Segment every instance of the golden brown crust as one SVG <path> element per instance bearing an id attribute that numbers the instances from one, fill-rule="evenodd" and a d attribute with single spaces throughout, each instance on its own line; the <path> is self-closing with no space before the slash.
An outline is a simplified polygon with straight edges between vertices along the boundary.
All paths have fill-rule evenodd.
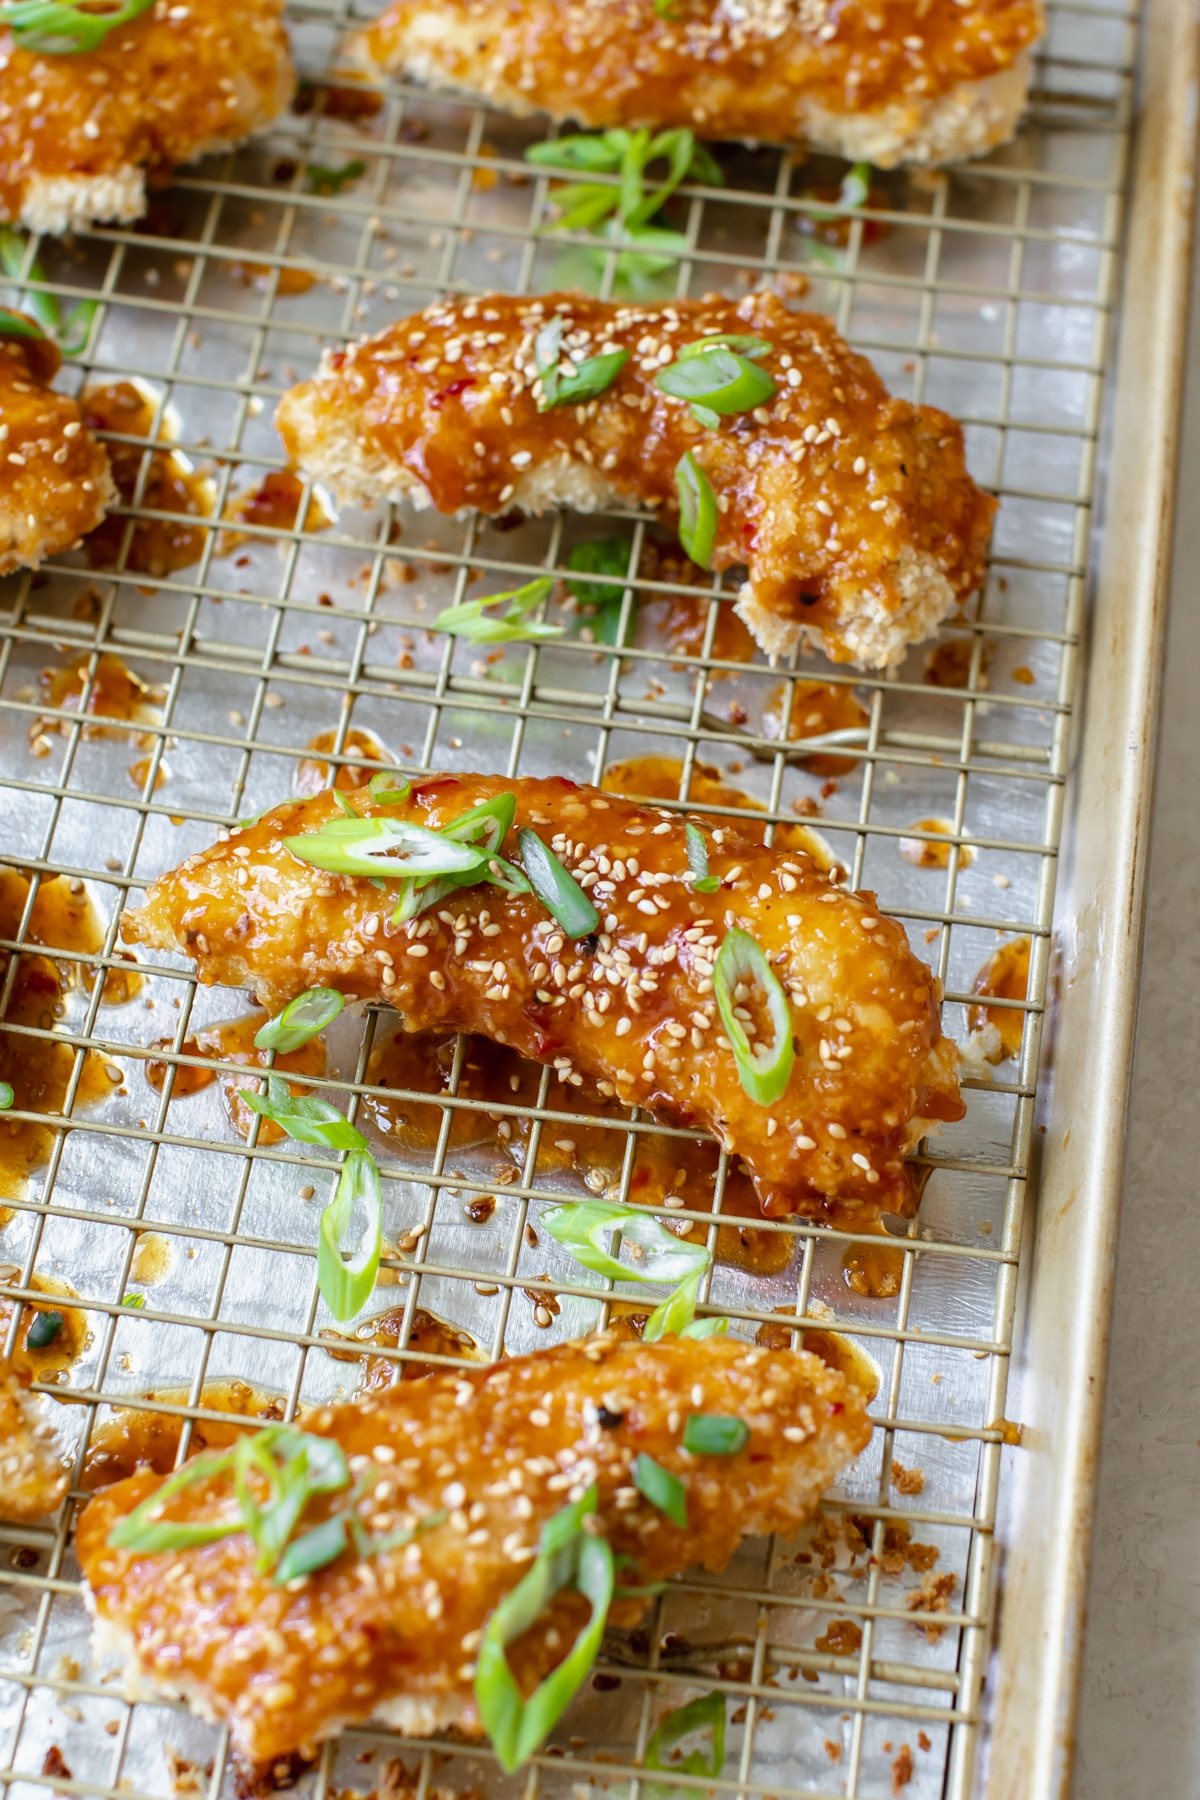
<path id="1" fill-rule="evenodd" d="M 293 857 L 281 840 L 316 828 L 338 810 L 328 793 L 281 807 L 155 882 L 142 909 L 122 915 L 125 940 L 193 955 L 202 981 L 251 986 L 271 1010 L 305 990 L 320 985 L 394 1005 L 409 1031 L 451 1027 L 479 1033 L 556 1067 L 567 1082 L 593 1081 L 603 1092 L 687 1126 L 705 1127 L 746 1161 L 768 1211 L 848 1214 L 870 1222 L 882 1211 L 911 1210 L 904 1158 L 928 1117 L 960 1118 L 954 1046 L 941 1035 L 935 978 L 911 951 L 901 926 L 879 915 L 873 895 L 841 891 L 803 852 L 776 852 L 727 824 L 710 833 L 710 869 L 723 883 L 714 895 L 692 894 L 683 819 L 566 781 L 444 775 L 416 783 L 406 804 L 379 809 L 365 788 L 349 797 L 361 816 L 377 812 L 437 828 L 502 791 L 516 794 L 516 827 L 532 825 L 591 893 L 603 926 L 595 941 L 567 942 L 540 900 L 485 885 L 461 890 L 443 906 L 401 926 L 391 924 L 395 883 L 382 895 L 369 880 L 324 874 Z M 745 1095 L 713 1001 L 713 961 L 730 924 L 754 934 L 791 996 L 796 1061 L 783 1098 L 765 1109 Z"/>
<path id="2" fill-rule="evenodd" d="M 48 387 L 62 360 L 51 341 L 0 336 L 0 577 L 20 567 L 36 567 L 43 558 L 70 548 L 102 520 L 107 506 L 116 500 L 107 454 L 83 425 L 76 402 Z"/>
<path id="3" fill-rule="evenodd" d="M 57 1508 L 68 1488 L 69 1472 L 54 1448 L 52 1433 L 40 1414 L 37 1401 L 28 1393 L 29 1377 L 16 1370 L 11 1363 L 0 1358 L 0 1519 L 20 1523 L 34 1522 Z"/>
<path id="4" fill-rule="evenodd" d="M 961 427 L 944 413 L 892 398 L 866 359 L 853 353 L 824 316 L 790 313 L 773 294 L 756 294 L 738 304 L 716 297 L 641 307 L 554 293 L 536 301 L 494 296 L 433 306 L 346 351 L 327 354 L 317 377 L 284 395 L 277 421 L 292 460 L 351 500 L 370 502 L 410 489 L 445 513 L 468 507 L 497 515 L 511 506 L 642 504 L 677 519 L 675 467 L 689 449 L 714 489 L 721 510 L 713 566 L 747 565 L 750 575 L 739 607 L 764 650 L 778 653 L 806 632 L 834 658 L 881 666 L 894 661 L 978 586 L 996 502 L 981 492 L 966 471 Z M 770 403 L 705 430 L 683 402 L 661 392 L 653 378 L 684 344 L 706 334 L 760 332 L 773 348 L 761 361 L 779 389 Z M 610 347 L 633 353 L 607 391 L 586 405 L 537 410 L 533 340 L 556 312 L 577 361 Z"/>
<path id="5" fill-rule="evenodd" d="M 10 32 L 0 30 L 0 218 L 21 221 L 32 229 L 58 232 L 95 218 L 134 219 L 145 209 L 144 172 L 160 175 L 210 149 L 227 146 L 269 123 L 288 105 L 295 82 L 290 53 L 281 21 L 282 0 L 244 0 L 234 9 L 223 0 L 190 0 L 182 7 L 159 1 L 148 13 L 108 34 L 95 52 L 43 56 L 16 48 Z"/>
<path id="6" fill-rule="evenodd" d="M 983 151 L 1012 134 L 1025 98 L 1028 48 L 1043 34 L 1042 0 L 963 0 L 931 7 L 922 0 L 683 0 L 661 9 L 648 0 L 395 0 L 356 44 L 363 61 L 437 84 L 467 89 L 518 112 L 539 110 L 589 126 L 692 126 L 704 136 L 783 142 L 805 137 L 821 146 L 885 166 L 901 161 L 939 161 Z"/>
<path id="7" fill-rule="evenodd" d="M 242 1535 L 165 1557 L 110 1550 L 107 1535 L 159 1482 L 147 1469 L 92 1499 L 78 1523 L 77 1550 L 105 1636 L 125 1643 L 139 1673 L 158 1688 L 180 1692 L 206 1716 L 230 1721 L 238 1751 L 257 1763 L 319 1741 L 345 1723 L 378 1716 L 416 1732 L 450 1724 L 477 1733 L 472 1660 L 486 1619 L 528 1567 L 545 1520 L 596 1483 L 601 1527 L 617 1554 L 634 1559 L 624 1583 L 663 1581 L 693 1563 L 720 1570 L 745 1534 L 795 1531 L 841 1468 L 864 1447 L 872 1431 L 861 1392 L 812 1354 L 769 1351 L 728 1338 L 639 1344 L 603 1336 L 476 1371 L 399 1384 L 374 1400 L 316 1412 L 300 1423 L 340 1442 L 356 1475 L 370 1468 L 381 1478 L 357 1508 L 364 1526 L 375 1534 L 401 1530 L 423 1515 L 446 1508 L 450 1517 L 409 1546 L 361 1562 L 351 1553 L 284 1590 L 256 1571 L 254 1546 Z M 527 1689 L 562 1659 L 578 1627 L 582 1602 L 568 1594 L 525 1635 L 514 1660 Z M 737 1416 L 750 1425 L 750 1440 L 736 1456 L 694 1456 L 682 1448 L 682 1429 L 691 1411 Z M 637 1493 L 631 1465 L 642 1451 L 679 1477 L 687 1492 L 688 1527 L 682 1530 Z M 211 1518 L 229 1502 L 229 1477 L 220 1476 L 186 1489 L 164 1509 L 169 1519 Z M 642 1603 L 618 1602 L 610 1615 L 617 1624 L 636 1621 Z M 306 1526 L 340 1505 L 336 1499 L 312 1507 Z"/>

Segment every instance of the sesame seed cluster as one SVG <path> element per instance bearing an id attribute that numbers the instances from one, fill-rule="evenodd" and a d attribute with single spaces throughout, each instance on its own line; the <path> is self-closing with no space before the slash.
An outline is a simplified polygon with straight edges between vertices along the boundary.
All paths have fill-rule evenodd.
<path id="1" fill-rule="evenodd" d="M 207 146 L 235 142 L 285 107 L 293 84 L 290 55 L 281 20 L 283 0 L 244 0 L 234 9 L 223 0 L 159 0 L 150 11 L 108 35 L 97 50 L 81 54 L 47 56 L 16 48 L 10 33 L 0 28 L 0 218 L 20 219 L 35 184 L 59 177 L 94 183 L 135 166 L 162 167 L 185 162 Z"/>
<path id="2" fill-rule="evenodd" d="M 773 294 L 759 293 L 736 303 L 717 297 L 655 305 L 615 304 L 560 293 L 533 300 L 491 295 L 462 302 L 438 302 L 348 351 L 328 355 L 317 378 L 285 395 L 278 422 L 292 458 L 322 477 L 331 428 L 349 421 L 367 456 L 425 492 L 443 513 L 471 507 L 494 515 L 515 504 L 534 511 L 573 495 L 567 471 L 580 470 L 594 505 L 611 499 L 650 507 L 672 526 L 678 517 L 675 471 L 681 455 L 690 451 L 712 486 L 719 514 L 712 566 L 746 565 L 756 608 L 820 633 L 831 656 L 850 657 L 854 623 L 867 607 L 898 615 L 906 604 L 905 569 L 915 558 L 936 572 L 947 607 L 966 598 L 979 582 L 995 505 L 965 470 L 962 429 L 947 414 L 892 398 L 867 361 L 850 350 L 825 317 L 790 312 Z M 772 346 L 758 363 L 776 385 L 775 397 L 708 430 L 695 419 L 687 402 L 660 391 L 654 379 L 686 345 L 710 333 L 758 334 Z M 538 410 L 542 389 L 535 346 L 539 331 L 556 315 L 563 321 L 561 374 L 568 377 L 591 358 L 626 349 L 630 358 L 608 388 L 590 401 Z"/>
<path id="3" fill-rule="evenodd" d="M 479 1732 L 472 1690 L 476 1655 L 489 1613 L 531 1562 L 546 1519 L 597 1484 L 597 1527 L 635 1568 L 629 1583 L 663 1580 L 694 1562 L 720 1569 L 745 1533 L 795 1530 L 839 1467 L 860 1450 L 871 1432 L 862 1394 L 842 1376 L 806 1352 L 768 1350 L 725 1338 L 640 1345 L 605 1335 L 474 1372 L 398 1384 L 376 1399 L 313 1413 L 302 1424 L 341 1443 L 361 1497 L 354 1503 L 364 1530 L 379 1535 L 406 1529 L 435 1511 L 443 1520 L 406 1545 L 368 1559 L 344 1559 L 280 1588 L 254 1566 L 255 1547 L 241 1534 L 164 1559 L 109 1549 L 107 1535 L 158 1483 L 146 1470 L 93 1498 L 79 1522 L 76 1545 L 101 1618 L 128 1636 L 137 1664 L 151 1681 L 198 1695 L 208 1711 L 231 1722 L 238 1751 L 256 1763 L 318 1741 L 344 1722 L 387 1714 L 387 1701 L 401 1696 L 422 1730 L 448 1724 Z M 513 1653 L 517 1676 L 530 1687 L 556 1663 L 587 1612 L 577 1596 L 565 1595 L 544 1611 Z M 745 1419 L 752 1436 L 743 1452 L 717 1458 L 686 1451 L 681 1438 L 691 1411 Z M 676 1527 L 633 1483 L 633 1462 L 644 1451 L 684 1484 L 688 1529 Z M 172 1520 L 211 1519 L 230 1504 L 227 1476 L 186 1487 L 165 1509 Z M 643 1602 L 616 1602 L 612 1622 L 636 1623 Z"/>
<path id="4" fill-rule="evenodd" d="M 713 136 L 784 140 L 795 135 L 805 101 L 839 114 L 938 100 L 963 82 L 981 81 L 1008 69 L 1044 29 L 1040 0 L 962 0 L 933 7 L 920 0 L 686 0 L 660 11 L 651 1 L 559 0 L 452 0 L 440 9 L 442 32 L 420 26 L 431 10 L 427 0 L 395 0 L 364 38 L 364 54 L 393 69 L 413 51 L 417 31 L 427 60 L 431 49 L 447 75 L 461 84 L 497 91 L 591 126 L 643 124 L 692 126 Z"/>
<path id="5" fill-rule="evenodd" d="M 102 519 L 106 505 L 116 497 L 106 454 L 83 425 L 76 402 L 48 387 L 61 361 L 57 349 L 49 341 L 0 337 L 0 576 L 22 566 L 36 566 L 45 556 L 69 549 Z"/>
<path id="6" fill-rule="evenodd" d="M 802 852 L 777 853 L 725 824 L 709 833 L 709 866 L 720 890 L 698 897 L 691 885 L 683 818 L 558 780 L 443 775 L 415 785 L 407 802 L 386 812 L 436 829 L 500 792 L 517 794 L 517 823 L 538 830 L 597 908 L 601 926 L 592 938 L 570 941 L 535 895 L 508 895 L 490 884 L 468 888 L 418 918 L 393 924 L 394 893 L 382 897 L 369 880 L 317 871 L 293 857 L 281 840 L 319 827 L 335 810 L 328 794 L 282 807 L 156 882 L 143 909 L 123 916 L 125 940 L 183 949 L 197 960 L 201 980 L 250 985 L 272 1010 L 314 985 L 388 1001 L 411 1032 L 450 1027 L 475 1032 L 553 1066 L 561 1081 L 708 1131 L 747 1164 L 766 1210 L 869 1218 L 910 1207 L 905 1157 L 928 1117 L 961 1117 L 953 1046 L 941 1035 L 936 982 L 895 923 L 879 915 L 873 896 L 843 891 Z M 790 998 L 796 1061 L 786 1092 L 765 1108 L 744 1093 L 714 994 L 715 961 L 725 933 L 736 926 L 755 936 Z M 744 988 L 732 997 L 751 1040 L 759 1026 L 755 997 Z M 366 816 L 375 803 L 361 790 L 353 803 Z"/>

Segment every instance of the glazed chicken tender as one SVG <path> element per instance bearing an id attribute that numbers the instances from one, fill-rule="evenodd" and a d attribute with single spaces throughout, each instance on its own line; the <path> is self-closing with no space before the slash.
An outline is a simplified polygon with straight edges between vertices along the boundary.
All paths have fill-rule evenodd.
<path id="1" fill-rule="evenodd" d="M 446 513 L 469 507 L 495 516 L 513 507 L 536 513 L 560 505 L 589 511 L 620 504 L 647 505 L 673 526 L 680 518 L 675 471 L 689 451 L 713 493 L 716 515 L 711 567 L 748 567 L 736 608 L 766 653 L 790 653 L 805 635 L 836 660 L 879 669 L 895 663 L 979 586 L 995 505 L 966 472 L 962 430 L 947 414 L 892 398 L 866 359 L 852 352 L 825 317 L 789 312 L 773 294 L 754 294 L 738 304 L 716 297 L 651 306 L 612 303 L 559 294 L 531 301 L 498 296 L 435 305 L 348 350 L 326 354 L 318 376 L 285 394 L 277 417 L 291 459 L 346 501 L 364 504 L 405 496 Z M 688 403 L 659 387 L 698 339 L 715 334 L 764 343 L 755 363 L 772 398 L 703 426 Z M 547 327 L 561 332 L 562 372 L 626 351 L 627 359 L 603 391 L 584 403 L 547 406 L 537 347 Z"/>
<path id="2" fill-rule="evenodd" d="M 98 525 L 117 496 L 106 452 L 83 425 L 76 402 L 49 387 L 62 361 L 58 349 L 47 337 L 6 335 L 15 317 L 36 332 L 32 320 L 0 312 L 0 577 L 22 567 L 37 567 L 44 558 L 73 547 L 84 534 Z"/>
<path id="3" fill-rule="evenodd" d="M 981 153 L 1012 137 L 1027 97 L 1031 47 L 1044 31 L 1041 0 L 962 0 L 930 6 L 927 0 L 671 0 L 428 0 L 395 0 L 356 44 L 365 63 L 437 86 L 459 88 L 520 115 L 537 110 L 592 126 L 692 127 L 709 139 L 805 140 L 822 149 L 887 168 L 899 163 L 939 163 Z"/>
<path id="4" fill-rule="evenodd" d="M 354 1509 L 359 1527 L 342 1553 L 306 1577 L 279 1586 L 256 1566 L 256 1547 L 242 1532 L 164 1556 L 109 1546 L 110 1533 L 157 1490 L 161 1480 L 147 1469 L 94 1497 L 78 1522 L 77 1549 L 97 1620 L 97 1648 L 123 1648 L 142 1687 L 181 1695 L 204 1717 L 229 1722 L 239 1754 L 257 1764 L 315 1744 L 345 1725 L 375 1717 L 413 1735 L 456 1727 L 474 1736 L 482 1729 L 473 1689 L 476 1659 L 488 1617 L 529 1568 L 547 1520 L 595 1487 L 597 1534 L 632 1563 L 618 1577 L 628 1587 L 667 1579 L 692 1563 L 719 1571 L 745 1535 L 795 1531 L 837 1474 L 868 1443 L 871 1427 L 860 1391 L 810 1353 L 765 1350 L 727 1338 L 638 1344 L 601 1336 L 476 1371 L 399 1384 L 374 1400 L 314 1412 L 301 1421 L 308 1432 L 335 1441 L 345 1454 L 356 1489 L 311 1501 L 301 1531 L 338 1510 Z M 525 1693 L 564 1658 L 589 1609 L 578 1593 L 563 1590 L 520 1638 L 510 1658 Z M 162 1509 L 165 1521 L 197 1524 L 229 1515 L 233 1482 L 223 1473 L 182 1488 Z M 685 1450 L 683 1434 L 692 1413 L 745 1421 L 745 1442 L 733 1455 Z M 633 1464 L 645 1454 L 683 1485 L 685 1529 L 638 1491 Z M 645 1602 L 617 1599 L 607 1615 L 613 1624 L 636 1624 Z M 412 1541 L 365 1555 L 374 1541 L 396 1533 Z"/>
<path id="5" fill-rule="evenodd" d="M 873 894 L 842 891 L 802 852 L 776 852 L 725 824 L 708 834 L 708 859 L 717 892 L 693 892 L 683 819 L 566 781 L 446 775 L 419 782 L 399 805 L 379 806 L 366 788 L 348 801 L 360 815 L 443 829 L 479 804 L 515 794 L 515 825 L 500 854 L 519 855 L 519 827 L 532 827 L 598 909 L 596 932 L 572 941 L 535 893 L 508 893 L 493 884 L 464 887 L 416 918 L 394 923 L 398 884 L 315 869 L 290 850 L 340 814 L 330 793 L 282 806 L 154 883 L 142 908 L 122 915 L 125 941 L 190 954 L 204 982 L 249 986 L 271 1011 L 317 985 L 392 1004 L 409 1032 L 448 1027 L 478 1033 L 555 1067 L 561 1077 L 684 1126 L 704 1127 L 747 1163 L 766 1211 L 875 1220 L 879 1213 L 913 1210 L 904 1159 L 930 1120 L 961 1118 L 954 1046 L 940 1031 L 936 978 L 910 951 L 902 927 L 880 915 Z M 795 1059 L 785 1089 L 771 1105 L 759 1104 L 745 1088 L 719 1013 L 714 983 L 719 950 L 732 927 L 752 935 L 784 990 Z"/>
<path id="6" fill-rule="evenodd" d="M 28 1393 L 28 1377 L 24 1377 L 7 1361 L 0 1358 L 0 1520 L 30 1524 L 56 1509 L 67 1492 L 69 1473 L 54 1446 L 52 1431 L 41 1415 L 37 1400 Z"/>
<path id="7" fill-rule="evenodd" d="M 290 104 L 295 75 L 281 18 L 283 0 L 243 0 L 234 8 L 224 0 L 189 0 L 185 6 L 158 1 L 126 25 L 112 28 L 94 50 L 56 55 L 18 47 L 0 9 L 0 216 L 36 231 L 61 233 L 97 220 L 133 221 L 146 211 L 146 181 L 196 157 L 230 147 L 275 119 Z"/>

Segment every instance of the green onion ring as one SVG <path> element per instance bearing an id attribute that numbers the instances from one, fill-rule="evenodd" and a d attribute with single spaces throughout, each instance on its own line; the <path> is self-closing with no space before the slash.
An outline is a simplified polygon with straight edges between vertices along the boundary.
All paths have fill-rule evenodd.
<path id="1" fill-rule="evenodd" d="M 750 1428 L 742 1418 L 727 1415 L 694 1413 L 689 1415 L 685 1423 L 683 1445 L 686 1450 L 695 1454 L 726 1456 L 738 1453 L 749 1440 Z"/>
<path id="2" fill-rule="evenodd" d="M 750 411 L 774 398 L 778 390 L 772 377 L 752 361 L 726 348 L 715 347 L 668 365 L 655 376 L 655 385 L 663 392 L 675 398 L 702 403 L 705 408 L 722 415 Z"/>
<path id="3" fill-rule="evenodd" d="M 321 1216 L 318 1255 L 318 1287 L 334 1319 L 344 1323 L 362 1309 L 373 1290 L 382 1254 L 382 1192 L 379 1171 L 371 1154 L 356 1149 L 346 1159 L 335 1194 Z M 339 1246 L 351 1223 L 355 1201 L 365 1202 L 368 1217 L 357 1252 L 347 1260 Z"/>
<path id="4" fill-rule="evenodd" d="M 330 872 L 355 876 L 431 876 L 463 873 L 481 868 L 486 860 L 481 851 L 456 843 L 443 834 L 418 825 L 380 816 L 362 817 L 329 818 L 317 831 L 283 839 L 284 847 L 301 861 Z M 372 854 L 369 846 L 377 846 L 382 853 L 393 847 L 398 855 Z"/>
<path id="5" fill-rule="evenodd" d="M 345 999 L 338 991 L 328 988 L 315 988 L 302 994 L 288 1004 L 279 1015 L 260 1028 L 254 1039 L 255 1048 L 274 1051 L 285 1054 L 300 1048 L 322 1032 L 343 1011 Z"/>
<path id="6" fill-rule="evenodd" d="M 680 514 L 679 537 L 686 554 L 702 568 L 711 569 L 711 561 L 715 545 L 718 513 L 715 495 L 707 476 L 690 450 L 680 458 L 675 470 L 675 480 Z"/>
<path id="7" fill-rule="evenodd" d="M 685 827 L 685 839 L 689 864 L 693 879 L 691 885 L 694 892 L 707 894 L 717 891 L 720 886 L 720 879 L 709 872 L 707 846 L 704 836 L 698 827 L 688 822 Z"/>
<path id="8" fill-rule="evenodd" d="M 518 834 L 518 842 L 526 874 L 534 892 L 550 912 L 565 933 L 574 940 L 596 932 L 600 922 L 599 913 L 584 891 L 566 869 L 558 857 L 531 828 L 523 827 Z"/>
<path id="9" fill-rule="evenodd" d="M 786 994 L 754 937 L 737 928 L 728 930 L 714 966 L 714 989 L 722 1022 L 733 1051 L 742 1088 L 751 1099 L 764 1106 L 770 1106 L 782 1096 L 788 1084 L 794 1061 L 791 1009 Z M 756 1055 L 743 1024 L 735 1015 L 735 991 L 742 980 L 757 987 L 766 1004 L 773 1031 L 773 1041 Z"/>
<path id="10" fill-rule="evenodd" d="M 658 1463 L 643 1451 L 635 1460 L 632 1471 L 634 1484 L 644 1497 L 681 1529 L 687 1530 L 688 1517 L 686 1489 L 678 1477 Z"/>

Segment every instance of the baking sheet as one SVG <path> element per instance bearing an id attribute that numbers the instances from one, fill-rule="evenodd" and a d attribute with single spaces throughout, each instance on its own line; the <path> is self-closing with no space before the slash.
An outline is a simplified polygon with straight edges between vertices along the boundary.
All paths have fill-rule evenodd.
<path id="1" fill-rule="evenodd" d="M 368 731 L 406 768 L 485 768 L 595 780 L 614 759 L 656 753 L 718 768 L 779 826 L 814 823 L 857 885 L 874 888 L 945 982 L 947 1029 L 965 1043 L 971 981 L 999 942 L 1030 935 L 1031 976 L 1021 1057 L 968 1081 L 968 1117 L 924 1146 L 929 1178 L 919 1218 L 902 1240 L 898 1292 L 867 1298 L 846 1284 L 842 1235 L 790 1223 L 790 1266 L 773 1276 L 718 1264 L 709 1297 L 752 1336 L 786 1307 L 846 1332 L 879 1369 L 875 1440 L 802 1544 L 750 1543 L 722 1577 L 683 1578 L 608 1660 L 532 1773 L 504 1781 L 486 1755 L 356 1733 L 328 1752 L 308 1786 L 370 1788 L 399 1751 L 415 1783 L 496 1792 L 628 1786 L 654 1726 L 669 1708 L 716 1686 L 730 1694 L 730 1746 L 718 1794 L 889 1795 L 929 1796 L 970 1791 L 996 1607 L 993 1531 L 1020 1435 L 1006 1403 L 1054 903 L 1125 180 L 1136 26 L 1123 7 L 1057 6 L 1022 137 L 985 163 L 936 174 L 887 174 L 843 245 L 813 235 L 845 165 L 741 149 L 722 154 L 729 186 L 681 205 L 692 252 L 663 292 L 743 291 L 767 279 L 832 315 L 899 394 L 944 406 L 966 421 L 973 472 L 1003 497 L 986 594 L 942 638 L 963 644 L 963 687 L 931 687 L 922 646 L 893 678 L 862 680 L 808 656 L 783 670 L 672 650 L 653 606 L 624 608 L 620 657 L 586 640 L 511 649 L 499 664 L 423 631 L 452 600 L 560 567 L 578 540 L 621 530 L 640 549 L 643 521 L 534 520 L 511 530 L 426 515 L 346 512 L 325 532 L 254 531 L 229 555 L 218 516 L 281 459 L 270 419 L 276 397 L 331 341 L 378 326 L 449 288 L 524 291 L 618 274 L 545 235 L 547 185 L 520 162 L 538 127 L 397 86 L 374 119 L 328 119 L 321 99 L 242 152 L 179 177 L 149 234 L 107 229 L 36 249 L 47 286 L 66 300 L 102 297 L 79 380 L 138 379 L 216 495 L 200 562 L 167 575 L 111 576 L 67 557 L 48 577 L 0 584 L 0 762 L 5 774 L 3 863 L 84 882 L 107 928 L 96 964 L 117 964 L 116 912 L 148 880 L 238 818 L 291 794 L 313 738 L 329 731 L 334 762 Z M 315 1281 L 316 1219 L 331 1165 L 294 1145 L 249 1149 L 231 1124 L 220 1081 L 168 1102 L 144 1078 L 149 1046 L 181 1077 L 203 1061 L 187 1040 L 246 1011 L 246 996 L 196 989 L 183 963 L 156 958 L 136 999 L 114 1008 L 82 979 L 66 990 L 62 1019 L 24 1028 L 37 1041 L 95 1048 L 124 1075 L 101 1105 L 65 1100 L 70 1122 L 0 1234 L 9 1295 L 29 1296 L 35 1279 L 69 1282 L 87 1319 L 87 1346 L 54 1387 L 81 1474 L 88 1437 L 124 1399 L 195 1417 L 229 1379 L 251 1378 L 291 1410 L 353 1388 L 357 1367 L 331 1357 Z M 544 1204 L 628 1180 L 627 1139 L 671 1142 L 652 1122 L 611 1123 L 586 1169 L 557 1147 L 582 1128 L 546 1075 L 499 1143 L 486 1106 L 448 1098 L 445 1115 L 476 1113 L 484 1142 L 411 1151 L 379 1131 L 390 1283 L 373 1306 L 423 1310 L 467 1332 L 487 1356 L 528 1352 L 592 1327 L 605 1304 L 548 1236 L 526 1242 Z M 66 1525 L 0 1533 L 0 1775 L 15 1793 L 232 1791 L 224 1737 L 169 1706 L 125 1705 L 108 1669 L 91 1666 Z M 870 713 L 870 744 L 836 789 L 780 752 L 776 718 L 790 682 L 850 681 Z M 118 655 L 158 696 L 130 738 L 99 735 L 49 696 L 41 674 L 81 656 L 94 688 L 100 654 Z M 371 1118 L 371 1057 L 392 1033 L 387 1014 L 343 1018 L 329 1035 L 329 1098 Z M 290 10 L 302 69 L 326 75 L 346 15 L 319 5 Z M 948 867 L 914 867 L 899 846 L 928 817 L 951 824 Z M 306 194 L 305 167 L 367 166 L 337 201 Z M 167 1273 L 138 1282 L 145 1232 L 170 1245 Z M 924 1474 L 920 1494 L 897 1489 L 894 1465 Z M 498 1201 L 483 1225 L 464 1212 L 482 1194 Z M 912 1622 L 921 1587 L 943 1610 Z M 638 598 L 669 596 L 672 585 L 649 577 Z"/>

